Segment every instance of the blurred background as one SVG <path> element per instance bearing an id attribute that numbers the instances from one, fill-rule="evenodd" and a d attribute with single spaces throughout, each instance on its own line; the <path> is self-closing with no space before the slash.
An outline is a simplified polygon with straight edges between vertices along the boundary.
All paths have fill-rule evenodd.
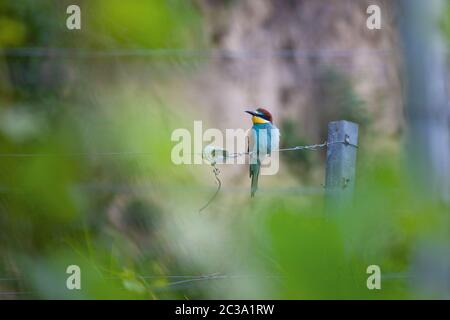
<path id="1" fill-rule="evenodd" d="M 318 0 L 127 0 L 0 0 L 0 299 L 351 299 L 450 298 L 449 179 L 449 111 L 447 93 L 447 41 L 450 36 L 450 10 L 446 1 Z M 324 213 L 325 150 L 284 152 L 278 175 L 261 177 L 257 198 L 251 199 L 247 165 L 220 165 L 222 187 L 216 199 L 200 215 L 198 211 L 217 189 L 209 165 L 174 165 L 171 160 L 171 133 L 178 128 L 193 130 L 193 120 L 203 120 L 203 128 L 250 128 L 251 121 L 244 111 L 253 106 L 270 109 L 281 132 L 281 147 L 325 142 L 328 121 L 346 119 L 360 124 L 354 203 L 339 212 Z M 382 273 L 382 290 L 367 290 L 367 266 L 379 265 Z M 66 289 L 67 269 L 67 265 L 80 265 L 82 290 Z M 381 8 L 381 30 L 367 29 L 367 6 L 374 4 Z M 81 30 L 69 30 L 66 25 L 68 5 L 81 7 Z"/>

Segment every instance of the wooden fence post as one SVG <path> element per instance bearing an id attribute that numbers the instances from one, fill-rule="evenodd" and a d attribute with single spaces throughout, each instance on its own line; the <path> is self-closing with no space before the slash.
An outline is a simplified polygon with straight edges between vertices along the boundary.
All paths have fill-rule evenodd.
<path id="1" fill-rule="evenodd" d="M 326 190 L 326 201 L 327 211 L 334 210 L 351 201 L 353 193 L 355 181 L 355 171 L 358 136 L 358 124 L 344 120 L 330 122 L 328 126 L 326 176 L 325 186 Z"/>

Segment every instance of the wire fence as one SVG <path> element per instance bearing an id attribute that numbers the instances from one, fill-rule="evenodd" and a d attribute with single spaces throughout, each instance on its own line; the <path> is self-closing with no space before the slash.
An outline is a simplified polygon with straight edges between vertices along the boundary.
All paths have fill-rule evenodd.
<path id="1" fill-rule="evenodd" d="M 244 274 L 230 275 L 218 273 L 211 273 L 213 274 L 199 275 L 137 275 L 136 278 L 142 281 L 146 287 L 147 293 L 155 293 L 167 291 L 174 291 L 184 289 L 199 289 L 199 285 L 203 283 L 207 284 L 211 281 L 227 281 L 246 279 L 258 279 L 258 281 L 263 279 L 280 280 L 285 279 L 285 276 L 279 275 L 248 275 Z M 407 272 L 391 272 L 382 274 L 382 279 L 388 281 L 408 281 L 414 276 Z M 8 296 L 31 295 L 40 296 L 42 293 L 38 291 L 28 291 L 0 291 L 0 296 Z M 155 279 L 167 279 L 171 280 L 167 284 L 155 286 L 147 281 Z M 25 280 L 22 278 L 0 278 L 0 284 L 2 281 L 15 282 L 20 282 Z M 118 281 L 127 280 L 120 277 L 107 277 L 103 276 L 104 280 Z M 123 290 L 131 293 L 133 292 L 123 286 Z"/>
<path id="2" fill-rule="evenodd" d="M 199 282 L 218 280 L 225 280 L 262 277 L 269 278 L 280 278 L 283 276 L 277 275 L 267 275 L 263 276 L 253 275 L 227 275 L 217 273 L 208 275 L 166 275 L 162 276 L 150 275 L 141 275 L 137 277 L 145 281 L 152 279 L 171 279 L 167 285 L 161 287 L 149 288 L 153 292 L 158 292 L 170 290 L 177 290 L 183 288 L 197 286 Z M 97 153 L 81 153 L 59 154 L 27 153 L 7 153 L 0 154 L 0 157 L 7 158 L 57 157 L 83 157 L 128 156 L 149 156 L 153 153 L 133 152 L 101 152 Z M 325 142 L 320 144 L 305 145 L 279 149 L 273 152 L 297 151 L 302 150 L 317 150 L 326 147 L 327 143 Z M 34 295 L 39 296 L 39 292 L 27 291 L 0 291 L 0 296 L 7 296 Z M 18 283 L 24 280 L 21 278 L 0 278 L 0 282 Z M 97 189 L 104 190 L 106 185 L 81 185 L 80 188 Z M 113 189 L 122 192 L 126 190 L 130 191 L 130 187 L 126 186 L 119 187 L 115 184 Z M 308 193 L 320 193 L 323 191 L 319 188 L 309 188 Z M 230 157 L 237 157 L 251 154 L 251 152 L 231 154 Z M 11 190 L 0 188 L 0 193 L 9 193 Z M 120 280 L 120 277 L 110 277 L 107 279 L 116 280 Z M 237 192 L 236 188 L 226 189 L 225 190 Z M 214 197 L 203 207 L 206 208 L 212 201 Z M 112 185 L 107 185 L 105 188 L 110 189 Z M 139 186 L 144 189 L 149 190 L 145 187 Z M 216 195 L 220 188 L 216 191 Z M 280 191 L 285 193 L 285 190 Z M 135 191 L 134 187 L 132 190 Z"/>
<path id="3" fill-rule="evenodd" d="M 22 48 L 10 48 L 0 50 L 0 56 L 11 57 L 34 57 L 41 58 L 50 57 L 73 58 L 94 58 L 123 57 L 146 57 L 150 58 L 167 57 L 198 58 L 250 59 L 255 59 L 275 57 L 282 58 L 310 58 L 314 57 L 331 58 L 343 58 L 364 55 L 384 57 L 392 54 L 392 50 L 374 49 L 351 49 L 347 50 L 329 49 L 305 50 L 235 50 L 213 49 L 178 49 L 174 48 L 152 49 L 148 48 L 134 49 L 114 49 L 102 50 L 71 48 L 60 48 L 24 47 Z"/>
<path id="4" fill-rule="evenodd" d="M 153 293 L 179 290 L 185 288 L 191 288 L 198 287 L 199 282 L 204 282 L 218 280 L 233 280 L 254 278 L 257 279 L 268 278 L 275 279 L 284 278 L 280 275 L 229 275 L 218 273 L 212 273 L 214 274 L 196 275 L 136 275 L 136 279 L 141 281 L 146 287 L 149 293 Z M 30 291 L 0 291 L 0 296 L 32 295 L 40 296 L 40 291 Z M 24 281 L 24 278 L 16 277 L 18 278 L 0 278 L 0 284 L 3 282 L 14 282 L 19 283 Z M 167 284 L 154 286 L 148 280 L 161 280 L 160 279 L 169 280 Z M 102 276 L 103 280 L 120 281 L 128 280 L 122 277 L 114 277 Z M 123 290 L 131 293 L 134 291 L 127 290 L 124 285 Z"/>
<path id="5" fill-rule="evenodd" d="M 0 158 L 22 158 L 45 157 L 89 157 L 142 157 L 160 155 L 159 153 L 151 152 L 122 151 L 114 151 L 112 152 L 101 152 L 79 153 L 0 153 Z M 330 143 L 324 142 L 319 144 L 303 145 L 277 149 L 272 151 L 273 152 L 295 151 L 308 150 L 317 150 L 328 146 Z M 234 158 L 252 154 L 252 152 L 239 152 L 227 155 L 228 158 Z M 204 155 L 204 151 L 200 153 L 189 153 L 195 155 Z M 344 141 L 345 142 L 335 142 L 332 144 L 339 143 L 343 143 L 350 144 Z"/>

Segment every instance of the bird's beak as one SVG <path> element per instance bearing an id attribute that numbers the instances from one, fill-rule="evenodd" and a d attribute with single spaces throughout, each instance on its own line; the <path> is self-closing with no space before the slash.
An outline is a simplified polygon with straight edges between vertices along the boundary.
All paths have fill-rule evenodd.
<path id="1" fill-rule="evenodd" d="M 253 116 L 254 116 L 258 115 L 253 111 L 244 111 L 247 113 Z"/>

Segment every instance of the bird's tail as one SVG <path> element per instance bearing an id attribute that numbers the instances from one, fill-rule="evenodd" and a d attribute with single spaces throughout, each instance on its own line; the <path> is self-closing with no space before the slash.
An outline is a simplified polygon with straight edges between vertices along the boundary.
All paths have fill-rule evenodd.
<path id="1" fill-rule="evenodd" d="M 256 164 L 250 164 L 250 169 L 251 187 L 251 197 L 254 197 L 255 192 L 257 191 L 258 185 L 258 181 L 260 170 L 260 163 L 259 158 Z"/>

